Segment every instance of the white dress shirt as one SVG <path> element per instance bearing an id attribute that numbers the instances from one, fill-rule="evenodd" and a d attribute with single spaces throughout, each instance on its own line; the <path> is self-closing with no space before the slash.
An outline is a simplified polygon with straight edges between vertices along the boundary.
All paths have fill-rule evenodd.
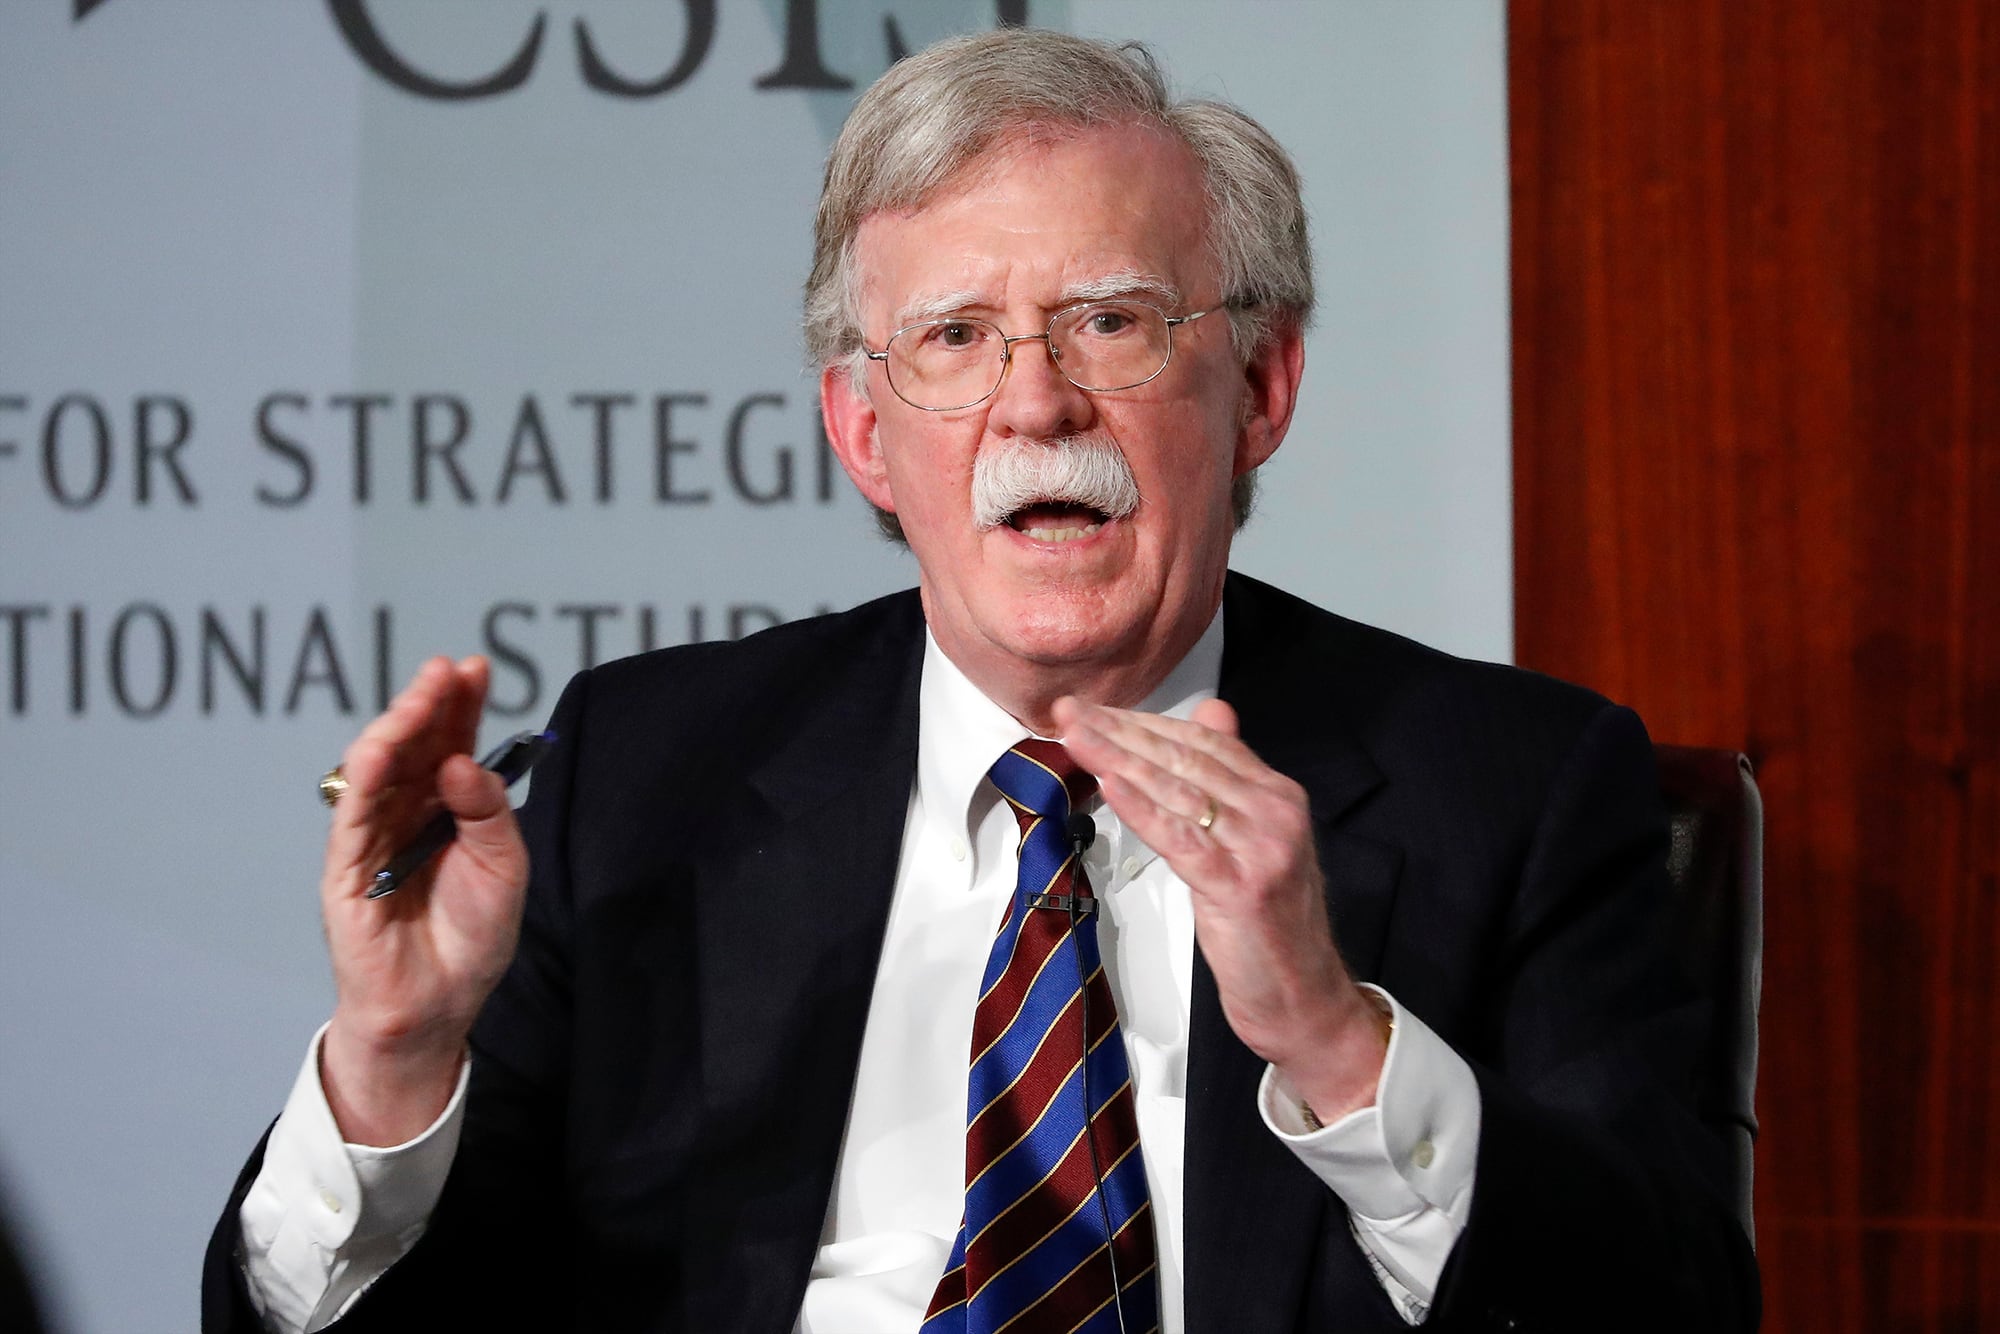
<path id="1" fill-rule="evenodd" d="M 965 1078 L 979 977 L 1015 878 L 1016 823 L 985 772 L 1027 730 L 984 696 L 928 638 L 922 676 L 917 773 L 834 1189 L 797 1327 L 802 1334 L 916 1332 L 963 1213 Z M 444 1183 L 462 1123 L 465 1078 L 439 1121 L 410 1144 L 384 1150 L 342 1144 L 319 1085 L 316 1037 L 241 1212 L 246 1277 L 269 1328 L 291 1334 L 326 1325 L 415 1243 Z M 1376 1103 L 1315 1132 L 1273 1069 L 1258 1090 L 1265 1124 L 1348 1205 L 1354 1230 L 1377 1276 L 1407 1322 L 1420 1322 L 1469 1211 L 1482 1110 L 1474 1076 L 1461 1057 L 1386 994 L 1371 988 L 1395 1020 Z M 1098 835 L 1083 860 L 1100 904 L 1099 941 L 1127 1052 L 1157 1237 L 1162 1324 L 1167 1334 L 1183 1329 L 1182 1160 L 1194 930 L 1188 887 L 1099 800 L 1091 808 Z M 1195 648 L 1141 708 L 1182 718 L 1216 690 L 1223 646 L 1219 613 Z"/>

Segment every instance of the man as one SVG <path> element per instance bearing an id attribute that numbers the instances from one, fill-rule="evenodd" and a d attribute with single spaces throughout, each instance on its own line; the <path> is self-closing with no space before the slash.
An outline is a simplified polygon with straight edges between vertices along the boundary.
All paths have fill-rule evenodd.
<path id="1" fill-rule="evenodd" d="M 1283 441 L 1301 376 L 1312 281 L 1295 174 L 1269 135 L 1230 108 L 1169 103 L 1144 57 L 1053 33 L 1007 31 L 946 43 L 898 65 L 861 100 L 830 157 L 806 305 L 829 439 L 850 476 L 916 554 L 920 590 L 740 643 L 673 650 L 587 672 L 566 692 L 518 834 L 499 783 L 469 760 L 486 667 L 435 661 L 346 752 L 322 891 L 339 1000 L 280 1122 L 246 1172 L 210 1252 L 205 1319 L 290 1329 L 460 1326 L 785 1330 L 1164 1329 L 1747 1328 L 1756 1322 L 1755 1268 L 1723 1202 L 1720 1154 L 1686 1110 L 1695 1006 L 1656 954 L 1663 842 L 1644 733 L 1629 714 L 1556 682 L 1452 659 L 1330 616 L 1225 571 L 1250 476 Z M 381 902 L 363 898 L 370 876 L 441 801 L 460 830 L 429 876 Z M 1054 1152 L 995 1205 L 991 1186 L 1071 1113 Z M 1044 1206 L 1013 1252 L 993 1247 Z"/>

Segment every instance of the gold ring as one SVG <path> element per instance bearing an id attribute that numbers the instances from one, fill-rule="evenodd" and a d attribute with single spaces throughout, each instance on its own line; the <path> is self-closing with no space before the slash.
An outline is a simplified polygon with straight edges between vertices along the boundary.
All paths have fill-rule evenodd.
<path id="1" fill-rule="evenodd" d="M 1207 804 L 1204 812 L 1196 822 L 1199 828 L 1205 831 L 1210 830 L 1219 815 L 1219 808 L 1213 796 L 1209 795 L 1206 799 Z"/>
<path id="2" fill-rule="evenodd" d="M 321 802 L 329 808 L 333 807 L 350 787 L 339 765 L 324 774 L 318 782 L 317 788 Z"/>

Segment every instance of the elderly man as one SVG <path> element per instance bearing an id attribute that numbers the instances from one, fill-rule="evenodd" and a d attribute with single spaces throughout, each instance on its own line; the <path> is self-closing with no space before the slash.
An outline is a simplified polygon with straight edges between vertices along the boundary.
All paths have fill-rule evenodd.
<path id="1" fill-rule="evenodd" d="M 1656 953 L 1663 838 L 1644 734 L 1633 716 L 1573 687 L 1447 657 L 1318 611 L 1225 569 L 1251 476 L 1287 434 L 1312 292 L 1298 182 L 1281 148 L 1232 108 L 1170 102 L 1145 56 L 1051 33 L 1008 31 L 946 43 L 898 65 L 863 97 L 831 153 L 806 313 L 829 439 L 854 483 L 914 551 L 921 587 L 842 615 L 605 666 L 571 684 L 518 832 L 499 781 L 469 760 L 486 667 L 435 661 L 347 751 L 322 888 L 338 1005 L 210 1248 L 205 1315 L 211 1327 L 464 1327 L 814 1331 L 1273 1330 L 1750 1328 L 1756 1276 L 1686 1090 L 1695 1006 Z M 441 801 L 460 834 L 428 874 L 384 901 L 363 898 L 370 876 Z"/>

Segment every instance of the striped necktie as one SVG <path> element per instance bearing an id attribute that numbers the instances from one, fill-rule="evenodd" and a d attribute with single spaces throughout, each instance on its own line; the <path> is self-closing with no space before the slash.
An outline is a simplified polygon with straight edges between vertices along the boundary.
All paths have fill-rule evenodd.
<path id="1" fill-rule="evenodd" d="M 989 776 L 1012 807 L 1021 826 L 1018 884 L 989 955 L 975 1016 L 969 1077 L 965 1202 L 960 1229 L 920 1334 L 1150 1333 L 1159 1322 L 1155 1242 L 1126 1054 L 1099 954 L 1089 889 L 1068 833 L 1068 818 L 1096 789 L 1058 743 L 1029 738 L 997 760 Z M 1089 1139 L 1084 1133 L 1086 1095 L 1094 1111 Z M 1089 1031 L 1087 1078 L 1083 1056 L 1086 1013 Z M 1082 899 L 1081 918 L 1067 910 Z"/>

